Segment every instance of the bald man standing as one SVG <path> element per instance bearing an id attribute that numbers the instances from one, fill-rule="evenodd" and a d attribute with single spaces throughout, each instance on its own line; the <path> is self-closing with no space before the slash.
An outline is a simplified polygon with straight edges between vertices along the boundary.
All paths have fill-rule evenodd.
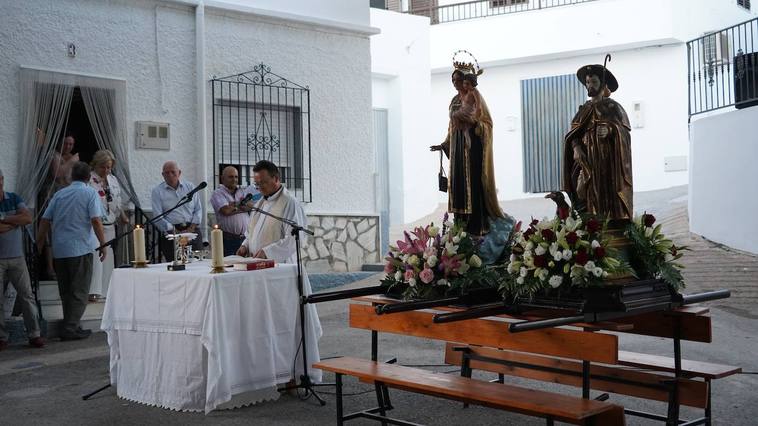
<path id="1" fill-rule="evenodd" d="M 211 198 L 211 204 L 214 210 L 217 224 L 223 232 L 224 256 L 232 255 L 236 253 L 245 237 L 244 235 L 250 219 L 250 213 L 253 202 L 258 200 L 262 196 L 253 184 L 243 190 L 238 187 L 239 172 L 235 166 L 228 166 L 223 169 L 220 179 L 221 185 L 214 192 Z"/>
<path id="2" fill-rule="evenodd" d="M 184 196 L 195 188 L 194 184 L 185 180 L 181 180 L 181 170 L 176 161 L 168 161 L 163 164 L 162 173 L 164 181 L 156 186 L 151 192 L 151 203 L 154 217 L 159 215 L 175 206 Z M 191 232 L 199 235 L 192 242 L 193 250 L 202 250 L 202 235 L 200 227 L 202 216 L 202 208 L 199 196 L 194 196 L 190 202 L 175 210 L 154 224 L 162 233 L 185 232 Z M 167 261 L 174 261 L 173 242 L 163 237 L 159 241 L 161 253 Z"/>

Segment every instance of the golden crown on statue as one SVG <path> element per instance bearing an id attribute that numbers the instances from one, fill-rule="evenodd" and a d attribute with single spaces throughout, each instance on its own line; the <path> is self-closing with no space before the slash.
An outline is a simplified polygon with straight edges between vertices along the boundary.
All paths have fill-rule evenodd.
<path id="1" fill-rule="evenodd" d="M 453 65 L 455 69 L 467 74 L 473 74 L 480 75 L 484 72 L 480 67 L 475 57 L 469 52 L 465 50 L 457 50 L 453 55 Z M 467 56 L 462 58 L 459 56 L 463 56 L 465 55 Z M 464 60 L 468 59 L 469 61 Z"/>

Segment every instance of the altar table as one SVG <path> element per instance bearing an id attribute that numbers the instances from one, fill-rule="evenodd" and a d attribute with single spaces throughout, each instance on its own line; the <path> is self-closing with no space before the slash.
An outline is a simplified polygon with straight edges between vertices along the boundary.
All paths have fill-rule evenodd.
<path id="1" fill-rule="evenodd" d="M 112 275 L 101 328 L 107 332 L 110 349 L 110 379 L 120 397 L 142 403 L 177 410 L 210 412 L 215 409 L 238 407 L 278 397 L 276 386 L 302 374 L 302 348 L 300 341 L 299 313 L 296 264 L 282 264 L 266 270 L 210 274 L 210 262 L 203 261 L 188 264 L 185 271 L 167 271 L 166 264 L 151 265 L 143 269 L 115 269 Z M 314 305 L 306 305 L 306 334 L 309 364 L 319 361 L 318 340 L 321 335 L 321 327 Z M 321 382 L 321 371 L 309 369 L 311 380 Z M 310 285 L 304 273 L 305 294 L 310 294 Z"/>

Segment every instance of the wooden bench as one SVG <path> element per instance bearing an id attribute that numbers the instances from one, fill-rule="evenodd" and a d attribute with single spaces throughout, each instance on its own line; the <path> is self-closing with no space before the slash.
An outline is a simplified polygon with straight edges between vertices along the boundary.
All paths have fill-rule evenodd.
<path id="1" fill-rule="evenodd" d="M 346 357 L 326 360 L 315 364 L 314 367 L 335 373 L 337 390 L 337 424 L 342 425 L 344 421 L 360 417 L 398 424 L 411 424 L 400 420 L 388 418 L 381 408 L 361 411 L 347 415 L 343 415 L 342 386 L 342 375 L 348 375 L 383 386 L 519 413 L 532 416 L 544 417 L 550 421 L 556 420 L 574 424 L 589 425 L 624 425 L 623 407 L 608 403 L 508 385 L 485 382 L 464 377 L 360 359 Z"/>
<path id="2" fill-rule="evenodd" d="M 503 382 L 503 376 L 507 375 L 574 386 L 583 388 L 583 395 L 588 398 L 590 389 L 664 402 L 668 402 L 668 413 L 664 416 L 628 409 L 625 413 L 676 424 L 679 420 L 679 404 L 704 409 L 704 417 L 687 423 L 692 424 L 711 424 L 711 381 L 742 372 L 739 367 L 687 360 L 682 360 L 679 340 L 710 342 L 710 317 L 705 316 L 708 308 L 690 307 L 674 312 L 667 313 L 659 312 L 626 319 L 628 326 L 624 332 L 673 338 L 675 342 L 675 358 L 624 351 L 618 351 L 617 361 L 610 365 L 602 364 L 590 364 L 580 361 L 486 347 L 448 343 L 445 352 L 445 363 L 462 366 L 461 375 L 470 377 L 473 369 L 499 373 L 498 382 Z"/>
<path id="3" fill-rule="evenodd" d="M 669 311 L 650 312 L 611 321 L 575 324 L 570 327 L 551 328 L 511 334 L 507 326 L 514 321 L 539 319 L 564 314 L 548 311 L 529 311 L 516 316 L 503 315 L 448 323 L 433 323 L 432 318 L 441 312 L 457 311 L 461 308 L 447 307 L 382 315 L 376 315 L 375 305 L 397 302 L 380 296 L 367 296 L 354 299 L 368 304 L 350 304 L 350 326 L 370 330 L 372 334 L 372 360 L 376 362 L 378 354 L 378 332 L 385 332 L 462 343 L 447 346 L 445 356 L 449 364 L 463 365 L 464 354 L 453 350 L 454 345 L 468 348 L 469 365 L 462 369 L 462 375 L 470 377 L 472 368 L 497 372 L 501 383 L 506 374 L 582 387 L 582 397 L 588 401 L 591 389 L 665 402 L 669 405 L 665 416 L 628 409 L 627 414 L 665 421 L 670 424 L 711 424 L 711 380 L 739 373 L 741 368 L 710 363 L 681 360 L 681 340 L 710 343 L 712 339 L 709 308 L 700 306 L 687 306 Z M 674 357 L 665 357 L 622 351 L 618 349 L 618 336 L 604 331 L 670 338 L 674 345 Z M 688 422 L 679 419 L 679 405 L 705 409 L 705 417 Z M 377 385 L 377 401 L 390 400 L 386 388 Z M 609 395 L 603 394 L 600 398 L 607 399 Z"/>

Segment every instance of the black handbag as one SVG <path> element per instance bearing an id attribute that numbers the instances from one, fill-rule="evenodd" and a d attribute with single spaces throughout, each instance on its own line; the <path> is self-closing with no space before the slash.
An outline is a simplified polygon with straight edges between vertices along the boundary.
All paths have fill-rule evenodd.
<path id="1" fill-rule="evenodd" d="M 443 153 L 444 152 L 440 151 L 440 167 L 438 175 L 438 185 L 439 191 L 447 193 L 448 191 L 448 178 L 445 173 L 442 160 L 443 160 Z"/>

